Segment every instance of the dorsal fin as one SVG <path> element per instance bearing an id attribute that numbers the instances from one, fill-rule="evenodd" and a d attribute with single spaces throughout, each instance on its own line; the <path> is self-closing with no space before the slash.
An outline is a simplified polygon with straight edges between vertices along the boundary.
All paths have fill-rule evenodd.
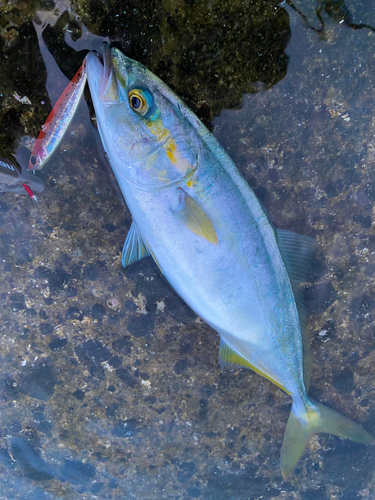
<path id="1" fill-rule="evenodd" d="M 303 347 L 304 381 L 307 393 L 309 388 L 312 365 L 312 357 L 311 353 L 310 340 L 307 333 L 307 327 L 305 307 L 303 296 L 303 290 L 301 285 L 305 280 L 307 270 L 310 266 L 311 260 L 316 250 L 317 244 L 315 239 L 286 230 L 276 229 L 277 240 L 284 263 L 290 279 L 297 307 L 301 328 Z"/>

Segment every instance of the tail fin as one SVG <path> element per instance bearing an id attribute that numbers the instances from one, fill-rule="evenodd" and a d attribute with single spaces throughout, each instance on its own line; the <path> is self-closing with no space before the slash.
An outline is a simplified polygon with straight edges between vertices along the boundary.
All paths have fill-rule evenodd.
<path id="1" fill-rule="evenodd" d="M 311 400 L 303 413 L 296 416 L 293 411 L 297 409 L 294 403 L 288 420 L 281 451 L 281 473 L 285 479 L 291 473 L 302 454 L 310 438 L 317 433 L 329 433 L 341 437 L 351 439 L 352 441 L 364 444 L 371 444 L 375 442 L 374 438 L 365 430 L 360 426 L 337 412 Z"/>

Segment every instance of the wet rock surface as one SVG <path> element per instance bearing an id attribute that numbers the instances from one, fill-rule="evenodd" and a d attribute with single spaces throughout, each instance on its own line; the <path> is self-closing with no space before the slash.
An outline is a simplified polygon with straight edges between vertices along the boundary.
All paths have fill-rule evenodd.
<path id="1" fill-rule="evenodd" d="M 314 436 L 291 478 L 284 482 L 279 471 L 280 448 L 290 408 L 290 398 L 270 382 L 247 370 L 221 371 L 218 361 L 219 338 L 174 293 L 150 258 L 121 269 L 121 251 L 131 220 L 101 148 L 86 107 L 83 103 L 64 141 L 50 163 L 38 174 L 47 184 L 38 206 L 25 196 L 4 193 L 0 200 L 0 498 L 160 499 L 247 500 L 373 499 L 375 495 L 375 449 L 324 435 Z M 320 2 L 320 21 L 310 1 L 295 3 L 308 22 L 320 31 L 314 31 L 295 10 L 272 1 L 236 2 L 92 2 L 76 0 L 67 11 L 68 2 L 8 2 L 0 5 L 0 124 L 0 152 L 2 156 L 31 146 L 51 108 L 46 85 L 46 71 L 32 20 L 41 27 L 42 11 L 48 11 L 56 22 L 43 30 L 46 45 L 67 77 L 72 78 L 85 53 L 83 25 L 94 35 L 110 36 L 118 47 L 145 64 L 181 95 L 220 140 L 268 211 L 275 226 L 316 237 L 319 250 L 304 287 L 314 360 L 310 395 L 356 421 L 375 435 L 374 351 L 375 343 L 374 308 L 375 301 L 373 204 L 375 200 L 374 33 L 368 26 L 375 24 L 372 2 Z"/>

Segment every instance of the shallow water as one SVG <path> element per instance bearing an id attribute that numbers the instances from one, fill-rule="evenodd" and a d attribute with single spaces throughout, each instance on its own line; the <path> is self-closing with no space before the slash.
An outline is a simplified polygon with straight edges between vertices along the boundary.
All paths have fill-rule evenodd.
<path id="1" fill-rule="evenodd" d="M 0 499 L 81 498 L 247 500 L 260 498 L 286 500 L 375 498 L 375 450 L 327 435 L 314 436 L 290 480 L 284 482 L 279 471 L 280 448 L 290 408 L 290 398 L 270 382 L 247 370 L 221 372 L 218 361 L 219 336 L 191 312 L 164 280 L 150 258 L 123 269 L 119 257 L 131 219 L 103 153 L 87 104 L 83 103 L 60 149 L 39 174 L 47 185 L 37 206 L 26 196 L 2 193 L 0 203 L 0 362 Z M 310 395 L 358 422 L 375 435 L 375 395 L 374 388 L 375 308 L 373 203 L 375 199 L 374 136 L 375 7 L 371 1 L 322 2 L 318 20 L 315 1 L 297 1 L 294 8 L 274 2 L 187 2 L 179 1 L 150 2 L 136 2 L 60 2 L 57 13 L 50 2 L 14 2 L 1 5 L 0 155 L 16 152 L 21 163 L 27 161 L 29 147 L 67 80 L 75 74 L 87 49 L 94 48 L 106 37 L 132 57 L 141 61 L 179 93 L 220 140 L 268 211 L 275 225 L 317 238 L 319 249 L 305 288 L 314 361 Z M 26 96 L 32 104 L 19 101 Z"/>

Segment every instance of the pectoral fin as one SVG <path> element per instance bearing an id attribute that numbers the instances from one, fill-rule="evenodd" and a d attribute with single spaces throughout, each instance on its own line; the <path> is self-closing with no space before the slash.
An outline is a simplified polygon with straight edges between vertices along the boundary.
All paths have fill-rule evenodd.
<path id="1" fill-rule="evenodd" d="M 179 219 L 185 226 L 188 229 L 195 234 L 205 239 L 215 245 L 219 244 L 217 234 L 212 222 L 208 216 L 196 201 L 181 188 L 178 188 L 179 194 L 179 205 L 176 214 Z"/>
<path id="2" fill-rule="evenodd" d="M 122 262 L 123 268 L 150 255 L 150 252 L 147 244 L 143 240 L 140 234 L 137 226 L 135 221 L 133 221 L 126 238 L 123 249 L 122 254 Z"/>

